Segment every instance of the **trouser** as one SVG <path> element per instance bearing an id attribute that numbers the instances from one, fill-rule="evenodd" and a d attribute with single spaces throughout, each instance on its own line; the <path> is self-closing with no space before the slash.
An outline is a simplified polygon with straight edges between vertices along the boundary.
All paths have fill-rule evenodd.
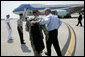
<path id="1" fill-rule="evenodd" d="M 23 43 L 24 43 L 23 36 L 23 34 L 19 28 L 20 27 L 17 27 L 20 39 L 20 42 Z M 22 27 L 21 26 L 21 28 L 22 28 Z"/>
<path id="2" fill-rule="evenodd" d="M 31 46 L 33 50 L 34 54 L 34 56 L 42 56 L 41 53 L 40 53 L 37 51 L 36 51 L 33 41 L 32 35 L 30 33 L 30 36 Z"/>
<path id="3" fill-rule="evenodd" d="M 58 34 L 58 30 L 54 29 L 56 30 L 49 31 L 49 37 L 47 41 L 47 48 L 48 56 L 51 56 L 51 49 L 52 43 L 54 47 L 56 52 L 58 55 L 58 56 L 62 56 L 59 45 L 58 38 L 57 39 Z"/>
<path id="4" fill-rule="evenodd" d="M 82 23 L 81 20 L 78 20 L 78 22 L 77 26 L 80 24 L 82 27 Z"/>
<path id="5" fill-rule="evenodd" d="M 12 30 L 10 29 L 8 29 L 8 39 L 12 39 Z"/>
<path id="6" fill-rule="evenodd" d="M 42 29 L 45 35 L 46 45 L 46 49 L 47 47 L 47 42 L 48 38 L 49 38 L 47 29 L 46 29 L 45 25 L 41 25 L 41 29 Z"/>
<path id="7" fill-rule="evenodd" d="M 46 40 L 48 37 L 48 32 L 45 26 L 46 25 L 41 25 L 41 29 L 42 29 L 45 35 Z"/>
<path id="8" fill-rule="evenodd" d="M 41 52 L 36 51 L 33 41 L 32 43 L 31 41 L 31 45 L 34 53 L 34 56 L 42 56 L 41 53 Z"/>

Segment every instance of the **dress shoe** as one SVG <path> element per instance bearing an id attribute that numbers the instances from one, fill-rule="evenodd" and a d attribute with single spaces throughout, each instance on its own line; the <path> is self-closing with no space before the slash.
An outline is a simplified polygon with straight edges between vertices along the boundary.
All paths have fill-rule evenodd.
<path id="1" fill-rule="evenodd" d="M 20 43 L 23 44 L 27 44 L 25 43 Z"/>

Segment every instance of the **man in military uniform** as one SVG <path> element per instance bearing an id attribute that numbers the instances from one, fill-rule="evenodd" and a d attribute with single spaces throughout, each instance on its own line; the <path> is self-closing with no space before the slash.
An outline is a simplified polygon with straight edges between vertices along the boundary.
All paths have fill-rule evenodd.
<path id="1" fill-rule="evenodd" d="M 26 22 L 26 30 L 29 31 L 31 43 L 34 53 L 35 56 L 41 56 L 41 53 L 44 48 L 43 37 L 42 30 L 41 27 L 42 29 L 44 25 L 42 26 L 38 24 L 31 24 L 30 21 L 35 20 L 33 21 L 39 20 L 39 16 L 38 18 L 39 14 L 39 11 L 37 10 L 33 10 L 33 12 L 34 18 L 27 21 Z M 45 29 L 44 28 L 44 30 L 45 30 Z"/>

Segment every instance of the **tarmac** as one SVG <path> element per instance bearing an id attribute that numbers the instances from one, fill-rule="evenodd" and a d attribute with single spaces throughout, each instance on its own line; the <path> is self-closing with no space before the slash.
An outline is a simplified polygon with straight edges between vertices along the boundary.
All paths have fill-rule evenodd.
<path id="1" fill-rule="evenodd" d="M 82 21 L 83 26 L 82 27 L 80 26 L 76 26 L 77 22 L 77 18 L 62 18 L 61 21 L 62 21 L 62 25 L 60 27 L 58 31 L 59 33 L 58 34 L 58 38 L 61 51 L 64 57 L 65 56 L 84 56 L 84 17 Z M 31 45 L 29 35 L 29 31 L 28 33 L 25 29 L 25 22 L 23 22 L 23 27 L 24 35 L 24 39 L 26 44 L 24 45 L 25 44 L 21 45 L 20 42 L 20 41 L 17 29 L 17 19 L 9 21 L 11 22 L 12 30 L 12 38 L 14 39 L 9 41 L 7 37 L 8 37 L 7 34 L 8 36 L 6 25 L 4 20 L 1 20 L 1 56 L 34 56 L 34 55 Z M 43 42 L 44 40 L 45 48 L 43 51 L 42 56 L 46 56 L 45 53 L 47 51 L 46 47 L 45 38 L 45 36 L 43 32 L 44 37 Z M 57 55 L 53 46 L 51 47 L 52 51 L 52 55 L 51 53 L 52 56 L 57 56 Z"/>

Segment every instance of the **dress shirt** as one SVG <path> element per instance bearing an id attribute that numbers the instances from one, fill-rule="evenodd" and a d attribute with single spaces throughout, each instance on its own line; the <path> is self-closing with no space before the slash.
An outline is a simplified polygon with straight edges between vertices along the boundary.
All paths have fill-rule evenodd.
<path id="1" fill-rule="evenodd" d="M 46 24 L 46 27 L 48 31 L 51 31 L 55 29 L 58 29 L 62 23 L 58 17 L 54 15 L 53 16 L 50 12 L 49 16 L 48 14 L 45 19 L 40 19 L 39 22 L 41 24 Z"/>

